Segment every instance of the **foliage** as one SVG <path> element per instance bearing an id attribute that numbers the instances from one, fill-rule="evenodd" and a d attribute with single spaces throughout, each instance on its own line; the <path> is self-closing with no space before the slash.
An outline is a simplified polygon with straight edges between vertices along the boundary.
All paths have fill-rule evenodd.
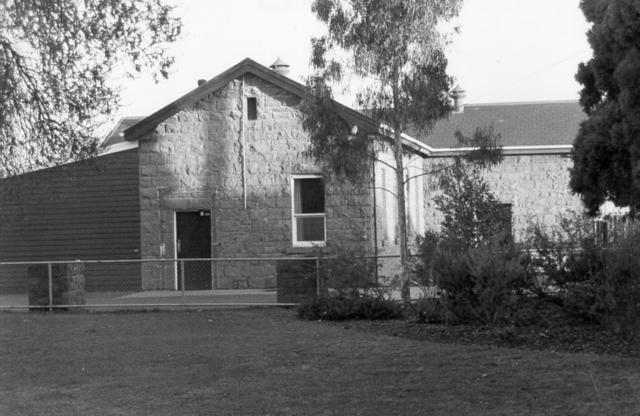
<path id="1" fill-rule="evenodd" d="M 499 136 L 495 135 L 492 128 L 482 129 L 478 128 L 471 139 L 457 132 L 459 146 L 477 149 L 454 158 L 453 164 L 442 168 L 439 175 L 439 184 L 443 192 L 434 198 L 435 204 L 444 216 L 439 232 L 427 231 L 424 236 L 418 238 L 418 262 L 414 272 L 423 286 L 435 285 L 439 292 L 442 311 L 431 311 L 447 317 L 447 321 L 494 323 L 510 322 L 513 318 L 517 300 L 516 293 L 525 287 L 528 276 L 519 253 L 511 243 L 510 212 L 506 213 L 482 176 L 483 170 L 500 162 L 503 154 L 497 143 Z"/>
<path id="2" fill-rule="evenodd" d="M 595 240 L 590 225 L 584 217 L 574 212 L 567 212 L 560 220 L 558 226 L 549 230 L 545 227 L 537 223 L 529 225 L 525 244 L 529 248 L 527 264 L 531 274 L 544 277 L 536 280 L 532 290 L 540 297 L 547 297 L 553 292 L 555 285 L 569 282 L 578 278 L 582 278 L 583 274 L 574 277 L 573 270 L 577 268 L 583 247 L 595 247 Z"/>
<path id="3" fill-rule="evenodd" d="M 351 127 L 339 114 L 338 105 L 333 99 L 333 93 L 320 76 L 310 77 L 307 81 L 308 94 L 302 105 L 302 110 L 305 115 L 303 122 L 303 128 L 310 133 L 310 145 L 306 152 L 307 155 L 323 162 L 329 167 L 329 171 L 334 174 L 356 180 L 366 179 L 371 171 L 371 164 L 375 155 L 373 142 L 365 134 L 357 135 L 351 134 Z"/>
<path id="4" fill-rule="evenodd" d="M 423 0 L 359 0 L 350 2 L 335 0 L 315 0 L 312 9 L 318 18 L 328 26 L 328 34 L 312 41 L 313 50 L 312 63 L 320 74 L 319 79 L 325 83 L 343 80 L 346 67 L 362 77 L 368 77 L 369 85 L 363 87 L 358 94 L 361 106 L 372 112 L 373 117 L 394 127 L 405 128 L 408 123 L 421 127 L 427 127 L 450 110 L 449 95 L 450 79 L 445 72 L 447 63 L 444 53 L 445 38 L 438 30 L 437 24 L 457 15 L 461 0 L 440 0 L 436 2 Z M 347 63 L 342 63 L 336 56 L 343 50 L 348 54 Z"/>
<path id="5" fill-rule="evenodd" d="M 173 58 L 166 56 L 165 46 L 176 39 L 180 32 L 181 24 L 172 14 L 172 8 L 163 4 L 161 0 L 62 0 L 52 1 L 30 0 L 9 0 L 0 3 L 0 114 L 0 173 L 12 174 L 92 154 L 95 150 L 94 130 L 99 117 L 113 114 L 119 103 L 119 91 L 108 83 L 111 76 L 132 76 L 148 71 L 154 73 L 154 78 L 167 77 Z"/>
<path id="6" fill-rule="evenodd" d="M 588 21 L 593 25 L 587 34 L 588 40 L 593 50 L 593 56 L 588 62 L 580 64 L 575 78 L 583 87 L 580 93 L 580 102 L 588 117 L 581 125 L 574 143 L 573 162 L 570 185 L 572 190 L 580 195 L 591 216 L 596 214 L 601 204 L 609 199 L 619 206 L 640 207 L 640 175 L 637 167 L 640 160 L 640 154 L 637 139 L 640 134 L 640 51 L 637 46 L 640 42 L 640 31 L 636 30 L 640 23 L 640 11 L 635 0 L 604 1 L 600 0 L 582 0 L 581 7 Z"/>
<path id="7" fill-rule="evenodd" d="M 341 245 L 335 243 L 330 248 L 333 253 L 330 257 L 322 258 L 320 262 L 322 282 L 321 287 L 323 295 L 303 301 L 298 308 L 298 316 L 303 319 L 316 320 L 384 319 L 394 319 L 402 316 L 402 308 L 396 303 L 384 297 L 375 279 L 375 273 L 377 266 L 376 259 L 365 257 L 362 250 Z"/>
<path id="8" fill-rule="evenodd" d="M 403 151 L 401 133 L 409 124 L 425 130 L 431 127 L 436 120 L 450 111 L 449 91 L 452 80 L 446 75 L 447 61 L 444 52 L 445 38 L 438 30 L 438 24 L 457 15 L 462 0 L 314 0 L 312 10 L 320 20 L 327 25 L 328 35 L 312 40 L 312 63 L 318 72 L 308 83 L 312 95 L 319 99 L 308 100 L 315 109 L 305 111 L 310 119 L 305 124 L 311 137 L 311 153 L 321 160 L 330 160 L 334 165 L 345 166 L 342 172 L 355 171 L 349 167 L 353 160 L 369 155 L 367 147 L 360 142 L 358 149 L 362 151 L 346 157 L 343 152 L 349 150 L 349 137 L 344 125 L 336 121 L 336 115 L 323 116 L 324 111 L 335 114 L 334 108 L 325 104 L 325 100 L 331 98 L 331 84 L 344 81 L 346 69 L 367 80 L 358 94 L 359 104 L 375 118 L 389 125 L 393 130 L 393 148 L 395 157 L 400 245 L 402 294 L 404 299 L 408 299 L 408 248 L 404 188 Z M 347 62 L 340 62 L 339 56 Z"/>
<path id="9" fill-rule="evenodd" d="M 555 231 L 555 239 L 539 227 L 531 242 L 534 250 L 538 253 L 532 264 L 538 266 L 544 277 L 545 283 L 541 288 L 541 292 L 548 297 L 555 298 L 568 314 L 589 322 L 596 322 L 628 338 L 637 337 L 640 333 L 640 261 L 640 233 L 633 229 L 615 236 L 611 244 L 601 244 L 579 219 L 572 225 L 567 223 L 564 227 L 573 232 L 569 234 Z"/>
<path id="10" fill-rule="evenodd" d="M 418 300 L 412 305 L 415 312 L 415 321 L 418 323 L 428 323 L 433 324 L 452 323 L 452 319 L 447 312 L 445 306 L 440 298 L 426 298 L 426 297 Z"/>
<path id="11" fill-rule="evenodd" d="M 513 248 L 506 248 L 502 246 L 493 246 L 484 243 L 475 247 L 470 247 L 463 251 L 452 251 L 444 247 L 437 247 L 434 262 L 434 277 L 435 283 L 442 294 L 441 301 L 454 320 L 462 322 L 478 322 L 484 324 L 511 323 L 514 319 L 520 294 L 527 285 L 528 277 L 519 252 Z"/>
<path id="12" fill-rule="evenodd" d="M 429 287 L 435 284 L 434 269 L 436 260 L 439 253 L 439 246 L 441 241 L 441 237 L 440 233 L 431 230 L 427 230 L 424 235 L 416 237 L 416 241 L 417 251 L 415 257 L 418 260 L 414 263 L 413 274 L 419 284 L 424 287 Z"/>
<path id="13" fill-rule="evenodd" d="M 528 250 L 520 250 L 513 244 L 489 238 L 466 244 L 448 234 L 428 233 L 419 240 L 419 265 L 415 272 L 423 285 L 435 285 L 441 295 L 440 300 L 443 311 L 426 310 L 425 316 L 446 316 L 445 322 L 470 322 L 474 323 L 551 326 L 558 323 L 579 322 L 596 323 L 628 339 L 632 339 L 640 334 L 640 232 L 632 226 L 614 235 L 609 242 L 600 241 L 594 234 L 592 226 L 582 216 L 568 215 L 561 220 L 559 226 L 550 231 L 539 225 L 530 226 L 527 242 Z"/>
<path id="14" fill-rule="evenodd" d="M 419 239 L 420 257 L 427 259 L 433 257 L 433 253 L 425 251 L 434 246 L 434 241 L 440 241 L 450 250 L 463 250 L 468 247 L 476 246 L 481 243 L 510 243 L 510 233 L 511 213 L 506 211 L 504 205 L 500 203 L 491 190 L 483 175 L 486 170 L 501 162 L 503 157 L 501 147 L 497 144 L 501 136 L 494 133 L 493 127 L 487 128 L 477 128 L 472 137 L 467 137 L 456 131 L 456 135 L 460 148 L 473 150 L 460 152 L 460 154 L 453 158 L 453 163 L 437 165 L 435 169 L 441 193 L 434 197 L 435 204 L 443 216 L 439 233 L 429 232 Z"/>
<path id="15" fill-rule="evenodd" d="M 365 296 L 325 295 L 305 301 L 299 305 L 297 312 L 299 318 L 310 320 L 341 320 L 364 319 L 373 320 L 396 319 L 403 317 L 401 305 L 394 301 Z"/>
<path id="16" fill-rule="evenodd" d="M 324 289 L 347 296 L 356 296 L 376 286 L 375 275 L 377 264 L 375 259 L 371 258 L 366 258 L 363 251 L 335 244 L 331 247 L 334 252 L 333 256 L 321 259 L 321 275 L 323 282 L 322 284 Z"/>
<path id="17" fill-rule="evenodd" d="M 482 176 L 483 169 L 500 162 L 502 155 L 500 149 L 496 147 L 495 140 L 492 129 L 477 129 L 475 135 L 475 142 L 486 141 L 491 137 L 494 141 L 492 149 L 484 145 L 478 148 L 477 152 L 484 152 L 477 156 L 473 151 L 463 157 L 454 158 L 453 164 L 442 170 L 438 178 L 439 185 L 442 192 L 434 198 L 434 202 L 444 218 L 440 225 L 441 237 L 449 250 L 463 250 L 468 247 L 473 247 L 485 242 L 492 244 L 496 242 L 507 243 L 511 242 L 511 212 L 506 210 L 492 192 L 489 185 Z M 466 144 L 471 141 L 458 133 L 460 144 Z"/>

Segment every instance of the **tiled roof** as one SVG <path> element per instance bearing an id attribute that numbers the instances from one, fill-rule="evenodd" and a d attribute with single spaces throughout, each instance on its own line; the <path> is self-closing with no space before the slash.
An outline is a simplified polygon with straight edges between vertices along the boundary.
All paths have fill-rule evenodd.
<path id="1" fill-rule="evenodd" d="M 557 145 L 571 145 L 577 133 L 580 122 L 584 120 L 586 116 L 578 102 L 574 101 L 513 103 L 497 104 L 475 104 L 465 105 L 463 112 L 450 114 L 448 118 L 439 121 L 428 135 L 410 130 L 406 133 L 434 148 L 450 148 L 456 146 L 455 131 L 459 130 L 466 136 L 472 136 L 477 127 L 487 127 L 493 124 L 495 132 L 501 135 L 500 144 L 504 146 L 534 146 Z"/>

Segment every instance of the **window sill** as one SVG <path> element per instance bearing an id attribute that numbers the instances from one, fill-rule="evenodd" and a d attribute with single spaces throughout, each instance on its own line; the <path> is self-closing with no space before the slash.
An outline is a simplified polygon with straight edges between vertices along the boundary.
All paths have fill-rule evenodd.
<path id="1" fill-rule="evenodd" d="M 287 249 L 286 248 L 286 253 L 289 254 L 304 254 L 311 255 L 315 254 L 318 249 L 324 249 L 326 245 L 318 245 L 314 246 L 294 246 Z"/>

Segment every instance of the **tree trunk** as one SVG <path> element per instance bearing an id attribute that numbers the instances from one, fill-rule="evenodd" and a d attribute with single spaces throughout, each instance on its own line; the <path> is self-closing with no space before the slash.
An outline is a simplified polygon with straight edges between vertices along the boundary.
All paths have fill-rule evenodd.
<path id="1" fill-rule="evenodd" d="M 393 111 L 394 147 L 394 153 L 396 165 L 397 201 L 397 206 L 400 246 L 401 275 L 400 273 L 401 294 L 402 300 L 406 303 L 410 302 L 409 277 L 407 223 L 406 219 L 404 175 L 403 152 L 401 135 L 400 94 L 400 67 L 396 66 L 392 76 Z"/>
<path id="2" fill-rule="evenodd" d="M 400 277 L 401 289 L 401 295 L 404 302 L 410 302 L 409 281 L 409 266 L 408 262 L 409 258 L 408 247 L 407 222 L 406 218 L 404 176 L 403 155 L 400 125 L 394 126 L 394 152 L 396 168 L 397 198 L 397 209 L 399 230 L 401 271 Z"/>

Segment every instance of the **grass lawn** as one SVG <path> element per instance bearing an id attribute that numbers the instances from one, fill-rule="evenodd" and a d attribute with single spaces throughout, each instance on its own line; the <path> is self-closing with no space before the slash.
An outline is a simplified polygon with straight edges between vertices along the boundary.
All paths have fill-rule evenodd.
<path id="1" fill-rule="evenodd" d="M 588 354 L 572 354 L 432 343 L 355 330 L 351 327 L 296 320 L 293 309 L 231 309 L 196 312 L 103 313 L 0 313 L 0 415 L 427 415 L 640 415 L 640 359 Z"/>

